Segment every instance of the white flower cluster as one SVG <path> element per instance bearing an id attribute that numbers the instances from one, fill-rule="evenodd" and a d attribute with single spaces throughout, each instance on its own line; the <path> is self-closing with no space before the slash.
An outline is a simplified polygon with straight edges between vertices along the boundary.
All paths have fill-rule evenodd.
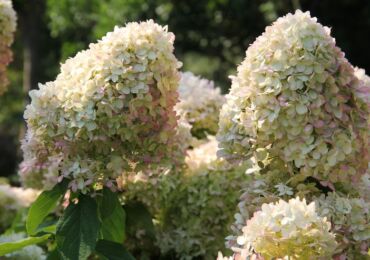
<path id="1" fill-rule="evenodd" d="M 19 250 L 1 257 L 1 259 L 6 260 L 42 260 L 46 259 L 46 256 L 42 248 L 38 246 L 34 245 L 30 245 L 23 248 Z M 25 234 L 21 233 L 10 233 L 12 234 L 1 235 L 0 238 L 0 243 L 13 242 L 18 241 L 25 238 Z"/>
<path id="2" fill-rule="evenodd" d="M 221 145 L 220 155 L 230 159 L 249 157 L 258 148 L 266 149 L 275 156 L 281 157 L 289 165 L 292 172 L 333 182 L 357 180 L 366 170 L 369 159 L 367 142 L 369 133 L 366 122 L 369 111 L 364 111 L 354 98 L 358 81 L 353 68 L 345 58 L 343 53 L 335 45 L 335 40 L 331 37 L 329 28 L 321 26 L 315 18 L 311 18 L 308 12 L 304 13 L 298 10 L 295 14 L 291 14 L 279 19 L 271 26 L 248 48 L 245 59 L 238 68 L 238 75 L 234 77 L 230 93 L 220 115 L 220 129 L 218 135 Z"/>
<path id="3" fill-rule="evenodd" d="M 27 121 L 28 129 L 26 136 L 22 143 L 22 149 L 24 153 L 24 160 L 21 165 L 20 174 L 24 183 L 30 186 L 48 189 L 64 178 L 68 178 L 73 191 L 89 192 L 99 184 L 114 188 L 116 178 L 125 172 L 142 170 L 149 167 L 154 167 L 182 159 L 175 156 L 179 144 L 176 138 L 177 117 L 174 107 L 178 99 L 177 87 L 180 76 L 177 69 L 181 66 L 173 54 L 174 35 L 151 20 L 146 22 L 136 23 L 129 23 L 123 28 L 116 28 L 87 50 L 79 53 L 62 65 L 61 72 L 55 81 L 40 85 L 40 89 L 29 92 L 33 102 L 27 107 L 24 117 Z"/>
<path id="4" fill-rule="evenodd" d="M 0 0 L 0 49 L 0 96 L 5 91 L 8 81 L 6 74 L 6 68 L 12 59 L 12 53 L 10 47 L 13 42 L 14 38 L 14 33 L 16 29 L 16 21 L 17 19 L 16 14 L 13 8 L 11 0 Z"/>
<path id="5" fill-rule="evenodd" d="M 181 76 L 180 84 L 178 89 L 180 101 L 176 104 L 175 109 L 179 115 L 183 115 L 188 122 L 192 127 L 191 131 L 194 136 L 198 138 L 202 138 L 208 134 L 215 134 L 218 129 L 218 119 L 219 111 L 225 100 L 224 96 L 221 93 L 220 88 L 214 86 L 214 82 L 197 76 L 190 72 L 183 72 Z"/>
<path id="6" fill-rule="evenodd" d="M 243 250 L 255 250 L 251 253 L 256 253 L 260 255 L 265 259 L 291 257 L 288 259 L 305 259 L 323 257 L 332 257 L 336 247 L 335 235 L 329 231 L 331 226 L 327 219 L 319 216 L 316 212 L 314 201 L 308 205 L 304 199 L 295 198 L 288 201 L 280 200 L 277 203 L 263 204 L 261 210 L 254 213 L 254 215 L 247 223 L 243 230 L 243 234 L 237 238 L 237 242 Z"/>
<path id="7" fill-rule="evenodd" d="M 8 227 L 14 219 L 17 213 L 20 209 L 29 207 L 33 201 L 35 201 L 39 193 L 40 192 L 32 189 L 25 189 L 16 187 L 12 187 L 6 184 L 2 184 L 0 187 L 0 229 L 4 229 Z"/>

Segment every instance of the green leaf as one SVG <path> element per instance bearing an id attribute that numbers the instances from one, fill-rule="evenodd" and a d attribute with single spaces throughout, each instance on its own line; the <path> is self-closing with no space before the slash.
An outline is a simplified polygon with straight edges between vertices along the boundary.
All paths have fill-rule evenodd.
<path id="1" fill-rule="evenodd" d="M 8 242 L 0 244 L 0 256 L 4 256 L 5 255 L 21 249 L 27 246 L 37 244 L 45 241 L 52 235 L 48 234 L 40 237 L 29 237 L 18 241 L 12 242 Z"/>
<path id="2" fill-rule="evenodd" d="M 33 235 L 37 233 L 37 229 L 42 222 L 48 214 L 52 212 L 52 211 L 56 206 L 59 199 L 63 196 L 67 189 L 68 181 L 64 181 L 58 184 L 51 190 L 42 192 L 31 206 L 28 215 L 26 223 L 26 227 L 28 235 Z"/>
<path id="3" fill-rule="evenodd" d="M 131 234 L 135 234 L 137 230 L 142 229 L 140 230 L 145 230 L 146 233 L 149 237 L 154 238 L 155 234 L 153 220 L 152 222 L 152 217 L 150 213 L 147 209 L 145 205 L 139 202 L 131 202 L 124 206 L 124 209 L 126 213 L 126 226 L 127 232 Z"/>
<path id="4" fill-rule="evenodd" d="M 98 215 L 97 204 L 95 200 L 88 196 L 80 194 L 78 204 L 70 204 L 67 208 L 61 219 L 59 221 L 57 226 L 56 237 L 57 244 L 59 251 L 64 259 L 72 260 L 87 259 L 94 250 L 98 236 L 100 225 Z"/>
<path id="5" fill-rule="evenodd" d="M 108 240 L 119 243 L 123 243 L 125 236 L 125 225 L 126 217 L 125 212 L 122 207 L 118 198 L 118 194 L 114 193 L 107 188 L 104 188 L 103 192 L 103 196 L 100 203 L 99 208 L 100 214 L 102 221 L 101 234 L 103 239 Z"/>
<path id="6" fill-rule="evenodd" d="M 42 233 L 40 232 L 55 234 L 56 232 L 56 220 L 47 220 L 49 221 L 45 221 L 39 225 L 36 232 L 38 233 Z"/>
<path id="7" fill-rule="evenodd" d="M 99 240 L 96 246 L 96 251 L 103 256 L 109 260 L 135 260 L 135 258 L 126 250 L 122 244 L 116 243 L 111 241 L 103 240 Z"/>

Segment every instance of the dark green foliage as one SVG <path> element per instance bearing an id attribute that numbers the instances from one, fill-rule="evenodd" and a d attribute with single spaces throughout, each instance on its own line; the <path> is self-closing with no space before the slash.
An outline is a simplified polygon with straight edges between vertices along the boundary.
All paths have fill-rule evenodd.
<path id="1" fill-rule="evenodd" d="M 95 248 L 97 242 L 100 225 L 98 214 L 98 208 L 95 199 L 85 195 L 80 195 L 78 203 L 76 204 L 71 203 L 67 208 L 59 222 L 57 227 L 56 238 L 58 249 L 63 258 L 64 259 L 73 260 L 86 259 L 91 255 Z"/>

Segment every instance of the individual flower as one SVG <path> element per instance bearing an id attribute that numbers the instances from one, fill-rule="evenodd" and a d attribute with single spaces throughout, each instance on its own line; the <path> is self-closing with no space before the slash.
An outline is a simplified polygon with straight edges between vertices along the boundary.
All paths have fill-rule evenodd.
<path id="1" fill-rule="evenodd" d="M 40 89 L 29 92 L 33 102 L 28 105 L 24 115 L 28 126 L 26 137 L 21 144 L 24 155 L 24 160 L 21 165 L 20 174 L 24 183 L 30 186 L 49 189 L 64 178 L 69 179 L 72 191 L 90 192 L 103 184 L 115 190 L 115 179 L 126 172 L 143 172 L 147 169 L 153 170 L 158 166 L 180 162 L 183 155 L 178 153 L 179 143 L 176 139 L 177 116 L 174 107 L 178 98 L 177 88 L 179 77 L 178 69 L 181 65 L 173 54 L 174 35 L 167 31 L 167 27 L 162 27 L 151 21 L 127 24 L 124 28 L 117 27 L 96 43 L 90 45 L 89 49 L 81 52 L 61 66 L 61 71 L 55 81 L 40 85 Z"/>
<path id="2" fill-rule="evenodd" d="M 8 80 L 6 74 L 6 68 L 12 60 L 12 53 L 10 47 L 13 42 L 14 38 L 14 33 L 16 29 L 16 14 L 13 8 L 11 0 L 0 0 L 0 29 L 1 27 L 0 36 L 0 95 L 4 93 L 8 84 Z"/>
<path id="3" fill-rule="evenodd" d="M 22 209 L 29 207 L 33 201 L 35 201 L 39 193 L 38 191 L 31 189 L 25 189 L 16 187 L 12 187 L 6 184 L 2 184 L 0 187 L 0 229 L 4 229 L 8 227 L 13 221 L 18 212 Z"/>
<path id="4" fill-rule="evenodd" d="M 46 259 L 46 256 L 42 248 L 36 245 L 31 245 L 23 248 L 12 253 L 8 254 L 7 254 L 0 259 L 9 260 L 42 260 Z M 24 233 L 11 233 L 9 234 L 4 235 L 6 234 L 0 236 L 0 243 L 13 242 L 26 238 Z"/>
<path id="5" fill-rule="evenodd" d="M 191 132 L 194 136 L 200 139 L 205 137 L 208 134 L 212 135 L 216 133 L 218 128 L 218 119 L 219 111 L 225 100 L 224 96 L 221 93 L 221 89 L 215 86 L 214 82 L 197 76 L 190 72 L 182 72 L 178 91 L 180 101 L 176 104 L 175 108 L 178 114 L 184 116 L 186 121 L 192 126 Z"/>
<path id="6" fill-rule="evenodd" d="M 238 68 L 237 76 L 232 77 L 232 86 L 226 102 L 221 111 L 218 136 L 220 143 L 220 155 L 230 160 L 235 160 L 249 158 L 258 149 L 262 148 L 285 161 L 289 166 L 289 172 L 306 176 L 312 176 L 322 181 L 339 182 L 358 182 L 361 176 L 366 172 L 369 159 L 368 143 L 369 135 L 367 120 L 369 116 L 368 111 L 364 111 L 363 106 L 356 101 L 359 81 L 353 68 L 335 44 L 335 40 L 331 37 L 329 28 L 321 26 L 315 18 L 311 18 L 308 12 L 304 13 L 298 10 L 295 14 L 289 14 L 279 19 L 262 34 L 247 50 L 245 59 Z"/>
<path id="7" fill-rule="evenodd" d="M 325 217 L 321 217 L 317 214 L 314 202 L 307 204 L 305 199 L 301 200 L 297 197 L 288 201 L 280 200 L 277 203 L 263 204 L 261 210 L 254 213 L 253 217 L 247 221 L 246 225 L 243 229 L 243 234 L 237 238 L 237 242 L 241 249 L 250 247 L 253 252 L 259 254 L 265 259 L 278 258 L 278 259 L 288 257 L 291 259 L 308 259 L 332 256 L 336 247 L 335 236 L 330 230 L 331 226 Z"/>

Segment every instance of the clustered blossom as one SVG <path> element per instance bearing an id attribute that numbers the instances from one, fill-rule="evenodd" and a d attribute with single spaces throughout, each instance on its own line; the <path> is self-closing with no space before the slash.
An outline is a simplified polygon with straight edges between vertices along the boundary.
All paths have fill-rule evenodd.
<path id="1" fill-rule="evenodd" d="M 32 202 L 36 199 L 39 193 L 38 191 L 31 189 L 26 189 L 14 187 L 4 184 L 0 186 L 0 229 L 4 229 L 10 226 L 16 215 L 19 210 L 30 206 Z"/>
<path id="2" fill-rule="evenodd" d="M 179 115 L 184 115 L 185 118 L 192 127 L 192 134 L 198 138 L 202 138 L 208 134 L 216 134 L 218 127 L 219 111 L 225 100 L 225 99 L 221 92 L 220 88 L 216 87 L 213 81 L 211 81 L 199 77 L 190 72 L 182 72 L 178 91 L 180 101 L 176 104 L 175 109 Z"/>
<path id="3" fill-rule="evenodd" d="M 245 59 L 238 68 L 237 76 L 232 78 L 232 87 L 220 115 L 220 129 L 218 135 L 221 145 L 220 155 L 230 159 L 249 158 L 258 147 L 268 149 L 270 153 L 281 158 L 290 165 L 290 170 L 303 176 L 312 176 L 321 180 L 328 180 L 332 182 L 357 181 L 366 170 L 369 159 L 368 144 L 369 133 L 367 124 L 368 114 L 356 100 L 356 87 L 359 83 L 353 68 L 339 48 L 335 46 L 335 40 L 331 37 L 329 28 L 322 26 L 307 13 L 297 12 L 279 19 L 271 26 L 248 48 Z"/>
<path id="4" fill-rule="evenodd" d="M 6 68 L 12 60 L 12 53 L 10 47 L 13 42 L 14 38 L 14 33 L 16 29 L 16 14 L 13 8 L 11 0 L 0 0 L 0 29 L 1 27 L 0 34 L 0 96 L 5 91 L 8 81 L 6 74 Z"/>
<path id="5" fill-rule="evenodd" d="M 1 259 L 6 260 L 45 260 L 46 256 L 42 248 L 36 245 L 31 245 L 23 248 L 14 252 L 1 257 Z M 23 233 L 12 233 L 8 234 L 5 234 L 0 236 L 0 243 L 14 242 L 26 238 L 25 234 Z"/>
<path id="6" fill-rule="evenodd" d="M 246 225 L 243 229 L 243 234 L 237 238 L 237 242 L 240 247 L 240 254 L 243 256 L 248 256 L 248 252 L 258 254 L 265 259 L 291 257 L 288 259 L 306 259 L 322 257 L 332 257 L 336 247 L 335 235 L 330 231 L 331 225 L 326 218 L 321 217 L 317 214 L 314 202 L 307 204 L 305 199 L 301 200 L 297 197 L 288 201 L 280 200 L 277 203 L 263 204 L 260 211 L 255 212 L 253 217 L 247 221 Z"/>
<path id="7" fill-rule="evenodd" d="M 81 190 L 87 192 L 100 185 L 105 185 L 114 189 L 116 178 L 125 172 L 142 171 L 149 166 L 152 168 L 182 159 L 177 158 L 178 143 L 176 136 L 177 117 L 174 108 L 178 98 L 177 87 L 180 76 L 177 69 L 182 65 L 173 54 L 174 35 L 151 20 L 146 22 L 128 24 L 122 28 L 117 27 L 96 43 L 90 45 L 89 49 L 81 52 L 61 66 L 61 71 L 55 81 L 40 85 L 40 89 L 29 92 L 33 102 L 27 107 L 24 117 L 27 121 L 28 129 L 26 136 L 22 143 L 22 149 L 24 153 L 24 160 L 21 165 L 20 175 L 26 185 L 48 189 L 64 178 L 70 179 L 70 186 L 73 191 Z"/>

